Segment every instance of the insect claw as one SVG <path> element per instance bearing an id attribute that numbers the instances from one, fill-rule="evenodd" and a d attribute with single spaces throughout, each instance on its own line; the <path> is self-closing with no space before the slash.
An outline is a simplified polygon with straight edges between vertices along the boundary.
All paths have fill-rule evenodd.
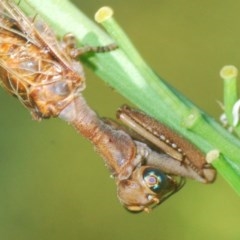
<path id="1" fill-rule="evenodd" d="M 206 166 L 204 166 L 203 172 L 203 176 L 206 181 L 206 183 L 211 183 L 215 180 L 216 176 L 216 170 L 212 168 L 209 164 L 206 164 Z"/>

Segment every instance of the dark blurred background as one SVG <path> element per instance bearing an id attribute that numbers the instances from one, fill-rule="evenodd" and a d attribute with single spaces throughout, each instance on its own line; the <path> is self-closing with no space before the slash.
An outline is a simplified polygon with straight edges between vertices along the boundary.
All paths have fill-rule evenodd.
<path id="1" fill-rule="evenodd" d="M 117 201 L 115 185 L 101 159 L 94 151 L 91 145 L 63 121 L 56 119 L 46 120 L 39 123 L 32 120 L 28 111 L 16 100 L 0 89 L 0 236 L 0 240 L 29 240 L 102 239 L 106 240 L 139 239 L 162 239 L 200 240 L 205 239 L 240 240 L 239 220 L 240 208 L 239 197 L 219 175 L 215 184 L 207 186 L 193 181 L 188 181 L 185 187 L 162 205 L 149 214 L 132 214 L 124 210 Z M 240 2 L 236 0 L 225 1 L 221 0 L 204 1 L 178 0 L 136 0 L 129 1 L 111 0 L 79 0 L 75 3 L 91 18 L 99 7 L 106 5 L 113 7 L 115 11 L 115 17 L 128 34 L 147 62 L 166 80 L 217 120 L 221 112 L 217 102 L 222 100 L 222 82 L 219 76 L 219 69 L 226 64 L 233 64 L 240 68 L 240 45 L 239 14 Z M 100 115 L 114 117 L 116 108 L 127 101 L 104 83 L 86 68 L 87 88 L 84 95 L 89 103 Z"/>

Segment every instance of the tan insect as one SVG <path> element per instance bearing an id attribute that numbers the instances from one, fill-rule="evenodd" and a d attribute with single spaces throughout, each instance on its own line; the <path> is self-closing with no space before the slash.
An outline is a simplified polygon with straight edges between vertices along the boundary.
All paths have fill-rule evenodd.
<path id="1" fill-rule="evenodd" d="M 44 23 L 35 18 L 32 20 L 26 16 L 12 0 L 0 0 L 0 75 L 1 83 L 5 89 L 20 100 L 30 111 L 35 119 L 54 117 L 60 117 L 75 127 L 78 132 L 92 142 L 98 152 L 104 159 L 117 185 L 119 201 L 130 211 L 147 211 L 163 201 L 182 187 L 184 182 L 184 177 L 189 177 L 202 182 L 210 182 L 214 180 L 215 172 L 204 160 L 204 156 L 169 129 L 160 127 L 163 126 L 148 116 L 135 110 L 125 107 L 118 111 L 118 117 L 131 128 L 139 134 L 140 138 L 136 138 L 119 126 L 102 120 L 87 104 L 81 94 L 85 87 L 85 77 L 81 64 L 74 58 L 87 51 L 108 51 L 114 49 L 116 45 L 111 45 L 107 47 L 85 47 L 81 49 L 76 49 L 73 35 L 66 35 L 62 42 L 58 42 L 52 30 Z M 190 155 L 187 150 L 192 151 Z M 169 143 L 168 138 L 171 138 Z"/>
<path id="2" fill-rule="evenodd" d="M 87 51 L 102 51 L 111 49 L 114 46 L 98 48 L 84 47 L 79 50 L 75 49 L 74 37 L 71 35 L 66 35 L 61 43 L 58 42 L 52 30 L 43 22 L 36 19 L 32 20 L 24 15 L 24 14 L 13 1 L 7 0 L 0 0 L 0 7 L 0 77 L 2 81 L 2 85 L 12 94 L 17 97 L 31 112 L 35 119 L 54 117 L 58 116 L 61 111 L 85 88 L 85 78 L 82 66 L 75 58 L 80 54 Z"/>

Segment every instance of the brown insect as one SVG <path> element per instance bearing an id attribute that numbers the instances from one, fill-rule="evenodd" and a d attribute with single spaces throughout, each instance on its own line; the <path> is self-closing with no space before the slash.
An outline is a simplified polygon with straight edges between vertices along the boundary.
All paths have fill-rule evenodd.
<path id="1" fill-rule="evenodd" d="M 57 117 L 61 111 L 67 107 L 70 102 L 74 100 L 85 87 L 85 78 L 82 66 L 75 58 L 81 54 L 86 52 L 93 51 L 97 52 L 102 51 L 109 51 L 116 47 L 115 45 L 99 48 L 86 46 L 80 49 L 76 49 L 74 37 L 70 34 L 66 35 L 61 43 L 58 42 L 52 30 L 43 22 L 36 19 L 32 20 L 24 15 L 24 14 L 12 0 L 1 0 L 0 5 L 1 14 L 0 15 L 0 77 L 4 88 L 19 99 L 31 112 L 34 118 L 37 119 L 53 117 Z"/>
<path id="2" fill-rule="evenodd" d="M 127 107 L 120 109 L 118 113 L 119 118 L 140 135 L 136 138 L 119 126 L 114 125 L 101 119 L 87 104 L 81 94 L 85 87 L 85 78 L 81 64 L 74 59 L 81 54 L 88 51 L 100 52 L 115 49 L 115 45 L 104 47 L 84 47 L 80 49 L 76 49 L 73 35 L 66 35 L 62 42 L 58 42 L 52 30 L 44 23 L 35 18 L 31 21 L 12 0 L 0 0 L 0 77 L 3 87 L 22 102 L 30 111 L 35 119 L 54 117 L 60 117 L 75 127 L 78 132 L 91 141 L 104 160 L 116 182 L 118 190 L 118 196 L 122 204 L 131 211 L 147 211 L 161 202 L 181 188 L 184 182 L 184 177 L 190 177 L 202 182 L 209 182 L 213 181 L 215 174 L 214 170 L 207 165 L 203 155 L 195 148 L 169 129 L 142 113 Z"/>

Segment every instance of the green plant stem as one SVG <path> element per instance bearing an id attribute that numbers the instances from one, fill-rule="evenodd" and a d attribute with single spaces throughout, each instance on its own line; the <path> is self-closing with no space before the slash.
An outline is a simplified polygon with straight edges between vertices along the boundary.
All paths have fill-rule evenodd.
<path id="1" fill-rule="evenodd" d="M 220 126 L 210 117 L 201 111 L 192 103 L 173 88 L 169 86 L 158 76 L 157 76 L 136 51 L 134 47 L 114 19 L 104 23 L 104 26 L 115 40 L 113 40 L 95 24 L 76 8 L 67 0 L 58 1 L 54 0 L 43 1 L 37 0 L 27 0 L 39 14 L 42 17 L 53 27 L 57 34 L 61 36 L 65 33 L 72 32 L 77 37 L 79 44 L 88 45 L 105 45 L 116 41 L 121 48 L 108 54 L 99 54 L 83 58 L 83 61 L 92 68 L 95 73 L 124 96 L 144 111 L 159 120 L 163 122 L 197 145 L 202 151 L 206 153 L 213 149 L 218 149 L 221 153 L 219 158 L 213 161 L 213 164 L 222 175 L 233 187 L 240 195 L 240 145 L 239 141 Z M 21 2 L 21 7 L 29 13 L 35 13 L 28 6 Z"/>
<path id="2" fill-rule="evenodd" d="M 235 109 L 238 100 L 237 85 L 237 79 L 238 71 L 236 67 L 231 65 L 227 65 L 222 68 L 220 72 L 220 76 L 222 77 L 224 86 L 223 91 L 224 100 L 224 104 L 223 108 L 224 110 L 227 123 L 232 131 L 234 131 L 238 136 L 239 138 L 240 134 L 240 126 L 238 121 L 239 117 L 239 111 L 237 108 L 237 113 Z"/>
<path id="3" fill-rule="evenodd" d="M 224 108 L 228 121 L 230 125 L 233 125 L 233 116 L 232 111 L 233 107 L 237 100 L 237 82 L 236 78 L 232 79 L 224 79 Z"/>

